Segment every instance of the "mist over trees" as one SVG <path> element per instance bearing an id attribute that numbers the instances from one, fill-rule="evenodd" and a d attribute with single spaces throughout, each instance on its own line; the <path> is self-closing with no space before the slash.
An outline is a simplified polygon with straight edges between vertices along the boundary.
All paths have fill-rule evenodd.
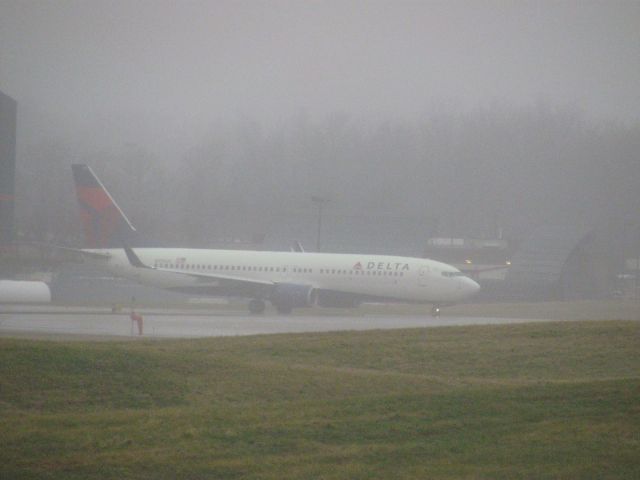
<path id="1" fill-rule="evenodd" d="M 144 143 L 129 143 L 111 149 L 64 137 L 49 138 L 29 149 L 29 155 L 19 155 L 17 170 L 17 224 L 22 238 L 80 245 L 80 229 L 69 164 L 78 162 L 90 164 L 149 243 L 160 245 L 206 246 L 238 236 L 259 238 L 289 215 L 316 215 L 310 196 L 318 195 L 331 199 L 326 215 L 373 216 L 383 214 L 429 222 L 434 234 L 491 238 L 499 225 L 507 237 L 520 238 L 541 224 L 566 224 L 583 227 L 635 217 L 640 213 L 640 125 L 594 122 L 572 107 L 555 108 L 541 104 L 524 108 L 494 106 L 463 113 L 441 112 L 411 119 L 363 120 L 340 112 L 317 120 L 301 110 L 281 126 L 266 125 L 247 118 L 235 123 L 210 125 L 209 133 L 189 147 L 178 159 L 158 159 Z M 157 139 L 158 146 L 166 144 L 171 139 Z"/>

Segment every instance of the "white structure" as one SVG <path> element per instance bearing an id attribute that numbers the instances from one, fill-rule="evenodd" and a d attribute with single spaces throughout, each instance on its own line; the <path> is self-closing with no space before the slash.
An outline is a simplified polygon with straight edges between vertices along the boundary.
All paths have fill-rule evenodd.
<path id="1" fill-rule="evenodd" d="M 28 303 L 49 303 L 51 300 L 51 293 L 47 284 L 43 282 L 33 281 L 0 280 L 0 304 L 5 303 L 25 304 Z"/>

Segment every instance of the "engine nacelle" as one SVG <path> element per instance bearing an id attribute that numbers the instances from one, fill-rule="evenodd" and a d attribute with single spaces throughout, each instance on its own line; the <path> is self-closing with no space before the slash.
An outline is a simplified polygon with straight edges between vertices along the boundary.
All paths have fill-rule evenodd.
<path id="1" fill-rule="evenodd" d="M 315 302 L 315 292 L 313 287 L 307 285 L 291 284 L 284 284 L 277 284 L 271 294 L 270 300 L 277 309 L 283 311 L 289 311 L 293 308 L 311 307 Z"/>
<path id="2" fill-rule="evenodd" d="M 317 295 L 317 302 L 318 306 L 332 308 L 356 308 L 360 303 L 360 299 L 355 295 L 348 293 L 332 291 L 320 291 Z"/>

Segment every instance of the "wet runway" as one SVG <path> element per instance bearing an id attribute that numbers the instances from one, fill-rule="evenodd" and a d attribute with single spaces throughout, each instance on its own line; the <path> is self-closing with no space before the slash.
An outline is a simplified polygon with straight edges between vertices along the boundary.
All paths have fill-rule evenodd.
<path id="1" fill-rule="evenodd" d="M 292 315 L 288 316 L 270 315 L 254 316 L 235 311 L 218 311 L 214 313 L 205 311 L 153 310 L 140 309 L 139 313 L 143 316 L 143 337 L 188 338 L 288 333 L 388 329 L 468 325 L 503 324 L 520 323 L 545 320 L 518 319 L 514 318 L 446 317 L 433 318 L 429 316 L 351 315 L 338 316 Z M 0 335 L 9 335 L 17 333 L 39 335 L 46 334 L 125 337 L 138 336 L 137 325 L 131 321 L 128 312 L 114 313 L 104 309 L 73 308 L 42 306 L 44 307 L 0 308 Z"/>

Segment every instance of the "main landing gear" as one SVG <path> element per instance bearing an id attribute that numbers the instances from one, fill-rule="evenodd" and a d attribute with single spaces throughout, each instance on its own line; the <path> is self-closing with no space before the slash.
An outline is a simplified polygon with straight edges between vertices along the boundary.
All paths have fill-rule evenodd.
<path id="1" fill-rule="evenodd" d="M 250 313 L 256 315 L 264 313 L 266 308 L 266 304 L 264 300 L 260 299 L 251 299 L 248 304 L 248 308 Z M 278 313 L 282 315 L 288 315 L 292 313 L 293 307 L 288 304 L 279 304 L 274 305 Z"/>
<path id="2" fill-rule="evenodd" d="M 293 307 L 287 304 L 277 304 L 279 305 L 275 305 L 277 312 L 282 315 L 288 315 L 292 313 Z"/>
<path id="3" fill-rule="evenodd" d="M 438 305 L 433 305 L 431 311 L 432 316 L 435 317 L 439 317 L 441 312 L 441 307 Z"/>
<path id="4" fill-rule="evenodd" d="M 248 308 L 251 314 L 261 314 L 265 311 L 266 305 L 264 301 L 260 299 L 251 299 L 248 304 Z"/>

